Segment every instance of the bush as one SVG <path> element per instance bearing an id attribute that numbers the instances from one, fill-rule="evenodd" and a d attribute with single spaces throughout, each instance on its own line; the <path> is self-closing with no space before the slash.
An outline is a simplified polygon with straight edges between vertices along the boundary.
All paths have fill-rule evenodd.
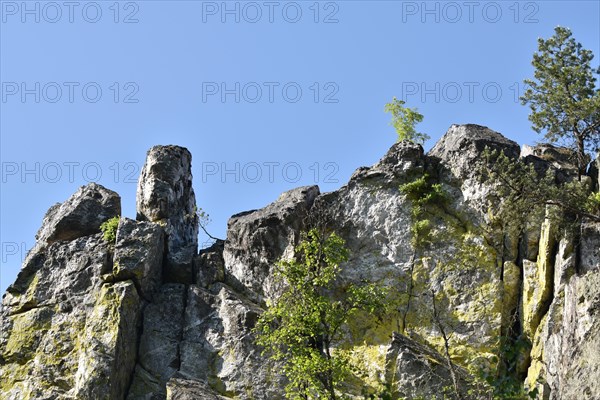
<path id="1" fill-rule="evenodd" d="M 120 216 L 116 216 L 100 224 L 100 228 L 103 233 L 103 239 L 108 243 L 114 244 L 116 241 L 116 234 L 118 225 L 120 220 Z"/>

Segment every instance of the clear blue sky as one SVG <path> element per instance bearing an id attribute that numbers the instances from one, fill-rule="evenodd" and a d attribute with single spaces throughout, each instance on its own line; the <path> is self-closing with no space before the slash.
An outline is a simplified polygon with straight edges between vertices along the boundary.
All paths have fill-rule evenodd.
<path id="1" fill-rule="evenodd" d="M 549 37 L 557 25 L 570 27 L 578 41 L 600 58 L 599 1 L 543 1 L 455 2 L 365 1 L 233 2 L 171 1 L 25 2 L 1 1 L 0 58 L 2 90 L 0 123 L 2 172 L 0 292 L 14 280 L 25 251 L 34 245 L 34 236 L 48 207 L 64 200 L 89 181 L 96 181 L 122 195 L 123 215 L 134 218 L 136 182 L 148 148 L 159 143 L 187 146 L 193 155 L 194 183 L 198 204 L 212 216 L 211 233 L 224 238 L 229 215 L 264 206 L 292 187 L 318 183 L 323 191 L 332 191 L 344 184 L 357 167 L 375 163 L 396 140 L 383 106 L 394 96 L 402 98 L 426 116 L 419 129 L 432 137 L 427 149 L 454 123 L 484 124 L 523 144 L 538 140 L 527 119 L 528 109 L 515 101 L 523 79 L 532 76 L 531 58 L 539 37 Z"/>

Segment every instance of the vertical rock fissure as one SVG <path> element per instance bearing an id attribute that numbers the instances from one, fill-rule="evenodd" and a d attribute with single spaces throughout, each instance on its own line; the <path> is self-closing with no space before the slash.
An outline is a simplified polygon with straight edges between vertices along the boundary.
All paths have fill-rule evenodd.
<path id="1" fill-rule="evenodd" d="M 559 242 L 557 239 L 551 248 L 550 253 L 551 256 L 549 262 L 549 266 L 546 278 L 546 289 L 548 294 L 546 298 L 542 300 L 541 304 L 540 313 L 540 322 L 546 316 L 554 299 L 555 294 L 554 291 L 554 285 L 556 265 Z"/>
<path id="2" fill-rule="evenodd" d="M 504 335 L 509 342 L 514 345 L 523 339 L 525 332 L 521 323 L 523 316 L 521 313 L 523 308 L 523 300 L 524 292 L 523 288 L 524 282 L 524 267 L 523 262 L 526 252 L 525 247 L 526 245 L 525 232 L 521 231 L 518 237 L 517 244 L 517 252 L 515 256 L 514 263 L 518 267 L 519 275 L 519 282 L 517 294 L 518 300 L 515 308 L 510 311 Z M 521 354 L 513 354 L 514 360 L 508 360 L 506 355 L 503 354 L 504 361 L 510 368 L 509 361 L 513 362 L 512 369 L 507 369 L 506 373 L 520 381 L 524 381 L 530 364 L 530 360 L 531 346 L 520 347 Z M 524 361 L 519 363 L 519 359 Z"/>
<path id="3" fill-rule="evenodd" d="M 182 358 L 182 343 L 184 339 L 185 330 L 186 322 L 186 312 L 188 305 L 188 299 L 189 295 L 188 293 L 190 286 L 185 284 L 183 292 L 183 304 L 181 316 L 181 321 L 182 321 L 180 330 L 178 334 L 177 352 L 176 359 L 176 364 L 174 367 L 178 372 L 181 370 Z"/>
<path id="4" fill-rule="evenodd" d="M 147 302 L 143 302 L 141 306 L 140 312 L 139 325 L 137 328 L 136 349 L 135 354 L 135 366 L 139 365 L 140 365 L 140 350 L 141 340 L 144 332 L 143 331 L 144 324 L 143 324 L 145 313 L 146 308 L 148 304 Z M 133 384 L 136 371 L 135 367 L 131 371 L 128 383 L 124 392 L 126 398 L 128 398 Z"/>

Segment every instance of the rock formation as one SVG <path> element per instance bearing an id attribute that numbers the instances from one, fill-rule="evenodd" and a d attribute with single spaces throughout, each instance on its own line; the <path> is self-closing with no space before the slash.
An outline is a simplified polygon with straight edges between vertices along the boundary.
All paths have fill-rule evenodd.
<path id="1" fill-rule="evenodd" d="M 392 289 L 389 297 L 408 295 L 415 298 L 411 304 L 383 321 L 365 314 L 351 323 L 344 339 L 354 364 L 364 372 L 364 380 L 346 385 L 347 396 L 381 396 L 442 399 L 454 384 L 466 400 L 478 389 L 476 376 L 487 373 L 518 378 L 541 399 L 594 399 L 600 397 L 600 223 L 584 222 L 580 240 L 556 237 L 550 220 L 541 220 L 520 239 L 508 238 L 498 246 L 487 241 L 478 228 L 488 221 L 489 196 L 495 188 L 476 174 L 484 147 L 501 150 L 510 158 L 524 157 L 537 168 L 556 170 L 557 182 L 573 178 L 567 154 L 549 146 L 521 150 L 518 145 L 486 127 L 454 124 L 427 155 L 420 146 L 406 142 L 396 143 L 375 166 L 358 168 L 347 184 L 332 193 L 321 193 L 316 185 L 289 190 L 265 208 L 231 216 L 226 239 L 198 252 L 196 202 L 192 187 L 191 154 L 178 146 L 156 146 L 150 149 L 138 183 L 136 220 L 120 217 L 114 244 L 105 242 L 99 225 L 120 213 L 120 196 L 94 183 L 83 187 L 64 203 L 50 207 L 17 279 L 4 294 L 0 316 L 0 399 L 15 399 L 283 399 L 286 380 L 279 366 L 261 354 L 252 330 L 269 301 L 275 299 L 284 287 L 272 274 L 276 260 L 293 257 L 302 232 L 314 224 L 326 224 L 345 240 L 351 259 L 343 265 L 340 282 L 376 281 Z M 430 224 L 441 239 L 420 250 L 411 239 L 411 203 L 399 187 L 425 175 L 444 188 L 448 200 Z M 506 371 L 504 339 L 517 333 L 521 342 L 514 370 Z M 441 330 L 444 326 L 453 328 L 451 339 L 445 343 Z M 455 247 L 458 238 L 469 243 L 468 252 Z M 592 169 L 590 182 L 597 180 L 597 170 Z"/>

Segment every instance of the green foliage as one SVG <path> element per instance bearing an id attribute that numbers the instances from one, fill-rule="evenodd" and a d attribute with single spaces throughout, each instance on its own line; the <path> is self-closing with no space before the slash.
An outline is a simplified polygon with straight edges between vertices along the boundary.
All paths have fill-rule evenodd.
<path id="1" fill-rule="evenodd" d="M 430 138 L 427 134 L 418 132 L 415 130 L 415 125 L 423 121 L 423 115 L 419 113 L 416 108 L 411 109 L 411 108 L 404 107 L 405 102 L 394 97 L 391 102 L 385 105 L 384 111 L 392 114 L 392 120 L 390 124 L 394 127 L 398 135 L 398 141 L 402 141 L 406 140 L 412 142 L 422 144 Z"/>
<path id="2" fill-rule="evenodd" d="M 495 196 L 491 198 L 490 210 L 494 210 L 494 215 L 490 215 L 491 225 L 502 234 L 510 234 L 514 237 L 518 237 L 522 231 L 526 229 L 528 224 L 534 223 L 545 217 L 551 218 L 559 228 L 557 233 L 562 234 L 576 229 L 583 216 L 597 221 L 600 217 L 597 200 L 597 195 L 589 193 L 589 188 L 583 183 L 576 180 L 560 184 L 556 182 L 553 171 L 549 168 L 544 175 L 536 170 L 532 164 L 528 164 L 522 159 L 511 159 L 502 152 L 492 151 L 486 148 L 483 154 L 484 162 L 481 167 L 481 178 L 496 184 Z M 549 213 L 546 212 L 548 206 L 552 206 Z"/>
<path id="3" fill-rule="evenodd" d="M 597 215 L 600 215 L 600 192 L 594 192 L 596 193 L 591 193 L 587 199 L 586 204 L 586 210 L 590 213 Z"/>
<path id="4" fill-rule="evenodd" d="M 549 198 L 551 187 L 555 185 L 554 175 L 550 169 L 544 176 L 537 173 L 532 164 L 527 164 L 521 159 L 513 159 L 500 152 L 486 148 L 483 153 L 482 157 L 484 161 L 481 166 L 480 176 L 482 180 L 495 185 L 495 189 L 490 198 L 490 223 L 501 235 L 509 234 L 513 237 L 518 237 L 520 233 L 527 228 L 527 224 L 536 222 L 545 215 L 546 202 Z"/>
<path id="5" fill-rule="evenodd" d="M 120 218 L 119 216 L 115 216 L 101 224 L 100 228 L 103 233 L 103 240 L 110 244 L 114 244 L 116 241 L 116 234 Z"/>
<path id="6" fill-rule="evenodd" d="M 209 214 L 201 208 L 196 207 L 198 206 L 194 206 L 194 212 L 198 225 L 206 235 L 210 238 L 214 240 L 218 240 L 218 238 L 212 235 L 208 232 L 207 227 L 212 221 L 210 218 Z"/>
<path id="7" fill-rule="evenodd" d="M 551 168 L 544 173 L 535 169 L 533 164 L 527 163 L 525 159 L 512 159 L 501 152 L 485 149 L 480 174 L 483 180 L 494 187 L 494 197 L 490 196 L 488 233 L 494 236 L 499 248 L 503 249 L 506 237 L 521 238 L 524 232 L 539 228 L 540 221 L 548 217 L 557 228 L 555 232 L 557 239 L 566 236 L 576 235 L 579 230 L 582 218 L 598 219 L 600 215 L 600 196 L 596 193 L 591 193 L 586 183 L 575 180 L 564 183 L 558 183 Z M 517 366 L 522 360 L 523 355 L 529 352 L 531 345 L 526 338 L 511 330 L 501 338 L 499 353 L 501 357 L 501 368 L 496 372 L 481 372 L 480 378 L 489 385 L 494 399 L 522 399 L 537 398 L 537 389 L 526 392 L 520 379 Z"/>
<path id="8" fill-rule="evenodd" d="M 306 233 L 297 248 L 297 259 L 278 261 L 276 273 L 278 278 L 284 280 L 287 288 L 260 317 L 256 327 L 257 343 L 265 348 L 265 353 L 275 360 L 283 362 L 283 370 L 289 381 L 285 389 L 287 398 L 316 399 L 337 399 L 336 391 L 351 372 L 348 359 L 343 352 L 335 349 L 341 337 L 342 329 L 359 309 L 372 314 L 383 308 L 384 290 L 371 283 L 360 285 L 349 284 L 343 287 L 336 283 L 340 270 L 340 264 L 348 260 L 349 254 L 343 239 L 334 233 L 328 235 L 313 229 Z"/>
<path id="9" fill-rule="evenodd" d="M 568 28 L 556 27 L 554 35 L 548 39 L 538 38 L 538 51 L 534 54 L 532 64 L 535 69 L 533 80 L 524 80 L 529 87 L 521 98 L 522 104 L 529 104 L 531 111 L 529 118 L 535 131 L 539 133 L 545 131 L 545 137 L 552 142 L 565 141 L 577 151 L 579 172 L 584 173 L 587 162 L 586 151 L 598 148 L 600 137 L 600 90 L 595 88 L 595 80 L 594 73 L 600 73 L 600 69 L 593 70 L 590 63 L 594 56 L 592 51 L 583 49 L 581 44 L 576 42 Z"/>
<path id="10" fill-rule="evenodd" d="M 430 219 L 443 211 L 449 200 L 447 194 L 439 183 L 434 183 L 429 174 L 424 175 L 410 182 L 401 185 L 399 189 L 411 202 L 411 222 L 412 244 L 416 247 L 421 247 L 430 242 L 432 224 Z"/>
<path id="11" fill-rule="evenodd" d="M 522 381 L 516 376 L 515 372 L 520 357 L 531 349 L 531 344 L 528 339 L 523 337 L 501 336 L 500 341 L 499 353 L 502 355 L 503 360 L 506 364 L 507 370 L 499 371 L 480 370 L 475 376 L 476 380 L 484 384 L 485 386 L 478 385 L 480 398 L 485 393 L 485 397 L 497 400 L 505 399 L 516 400 L 522 400 L 535 399 L 537 395 L 537 389 L 528 392 L 524 389 Z"/>

